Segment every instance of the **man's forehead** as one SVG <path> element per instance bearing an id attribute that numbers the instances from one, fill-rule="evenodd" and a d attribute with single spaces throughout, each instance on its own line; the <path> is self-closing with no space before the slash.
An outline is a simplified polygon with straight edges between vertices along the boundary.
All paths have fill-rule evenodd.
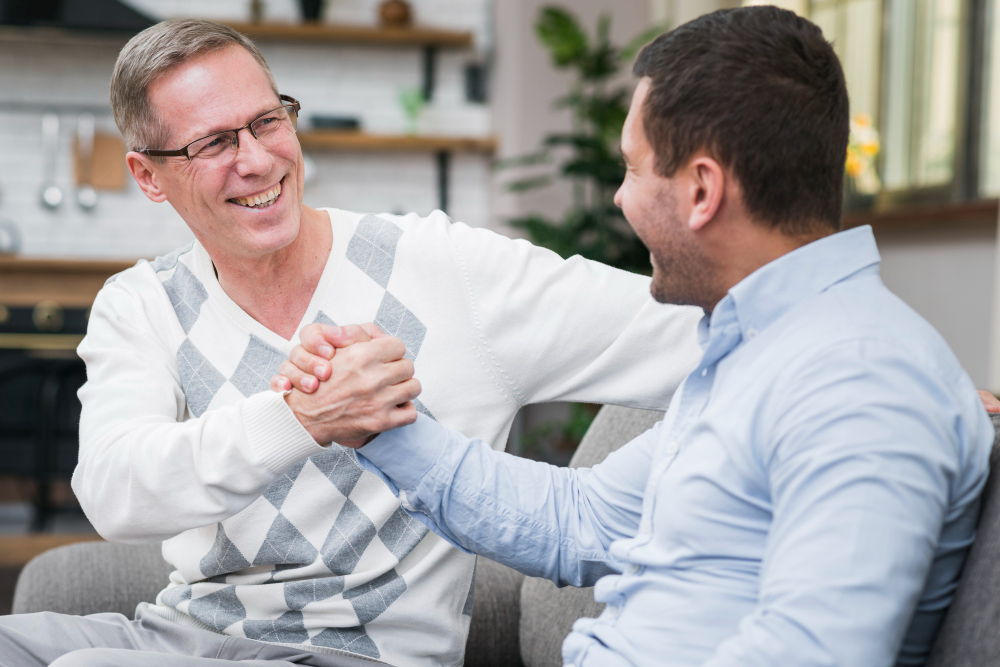
<path id="1" fill-rule="evenodd" d="M 277 101 L 269 80 L 261 65 L 242 47 L 234 46 L 221 50 L 199 54 L 172 68 L 151 85 L 149 91 L 150 101 L 172 139 L 195 139 L 215 131 L 231 129 L 247 122 L 253 117 L 274 107 Z M 234 71 L 240 72 L 240 76 L 232 76 Z"/>

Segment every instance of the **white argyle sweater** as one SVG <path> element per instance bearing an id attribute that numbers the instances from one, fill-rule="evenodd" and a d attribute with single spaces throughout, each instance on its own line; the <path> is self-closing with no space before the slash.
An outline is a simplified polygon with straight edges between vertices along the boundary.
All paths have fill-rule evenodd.
<path id="1" fill-rule="evenodd" d="M 406 514 L 380 479 L 359 467 L 352 449 L 319 446 L 299 424 L 281 396 L 268 390 L 268 382 L 298 339 L 285 340 L 248 316 L 221 288 L 206 250 L 197 242 L 152 262 L 143 262 L 111 279 L 97 297 L 80 354 L 87 364 L 88 381 L 81 391 L 80 457 L 72 486 L 93 525 L 108 540 L 131 543 L 162 541 L 164 558 L 176 568 L 151 610 L 169 619 L 222 633 L 327 653 L 347 652 L 399 666 L 461 664 L 471 613 L 474 558 L 455 550 Z M 334 237 L 330 258 L 300 327 L 318 321 L 346 324 L 372 321 L 404 341 L 423 388 L 418 409 L 457 430 L 502 448 L 516 411 L 527 403 L 573 399 L 661 410 L 700 355 L 695 332 L 701 310 L 657 305 L 648 295 L 648 279 L 577 258 L 566 261 L 544 249 L 450 221 L 440 211 L 428 217 L 355 214 L 329 208 Z"/>

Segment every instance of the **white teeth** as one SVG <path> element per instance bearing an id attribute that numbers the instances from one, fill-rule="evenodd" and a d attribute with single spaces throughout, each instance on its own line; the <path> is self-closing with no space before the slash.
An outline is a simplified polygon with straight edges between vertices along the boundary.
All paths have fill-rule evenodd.
<path id="1" fill-rule="evenodd" d="M 249 207 L 268 206 L 281 194 L 281 185 L 279 181 L 279 184 L 265 193 L 259 196 L 235 198 L 231 200 L 243 206 Z"/>

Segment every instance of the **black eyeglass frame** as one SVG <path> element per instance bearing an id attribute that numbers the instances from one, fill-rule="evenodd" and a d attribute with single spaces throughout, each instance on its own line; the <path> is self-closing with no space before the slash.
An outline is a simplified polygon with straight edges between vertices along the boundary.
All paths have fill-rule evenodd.
<path id="1" fill-rule="evenodd" d="M 153 149 L 141 149 L 136 152 L 152 157 L 184 157 L 190 161 L 192 157 L 188 150 L 190 146 L 211 137 L 232 132 L 236 136 L 237 148 L 239 144 L 239 133 L 245 129 L 256 139 L 258 139 L 252 128 L 253 123 L 281 108 L 292 106 L 296 119 L 301 109 L 301 103 L 288 95 L 279 95 L 279 100 L 287 103 L 259 115 L 243 126 L 234 129 L 216 132 L 194 140 L 180 149 L 173 150 Z M 293 129 L 298 124 L 293 122 Z"/>

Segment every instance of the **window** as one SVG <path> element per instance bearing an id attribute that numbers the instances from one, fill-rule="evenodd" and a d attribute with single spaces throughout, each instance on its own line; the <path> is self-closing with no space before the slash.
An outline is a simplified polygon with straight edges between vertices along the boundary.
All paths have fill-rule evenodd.
<path id="1" fill-rule="evenodd" d="M 989 0 L 986 9 L 984 57 L 985 69 L 982 76 L 983 94 L 983 102 L 981 110 L 981 126 L 982 130 L 979 195 L 986 197 L 997 197 L 1000 193 L 1000 14 L 1000 3 L 996 0 Z"/>
<path id="2" fill-rule="evenodd" d="M 957 152 L 959 109 L 962 102 L 962 92 L 959 87 L 961 58 L 963 0 L 888 0 L 886 4 L 887 42 L 885 50 L 885 71 L 883 137 L 884 180 L 887 189 L 898 190 L 948 185 L 954 180 Z"/>

